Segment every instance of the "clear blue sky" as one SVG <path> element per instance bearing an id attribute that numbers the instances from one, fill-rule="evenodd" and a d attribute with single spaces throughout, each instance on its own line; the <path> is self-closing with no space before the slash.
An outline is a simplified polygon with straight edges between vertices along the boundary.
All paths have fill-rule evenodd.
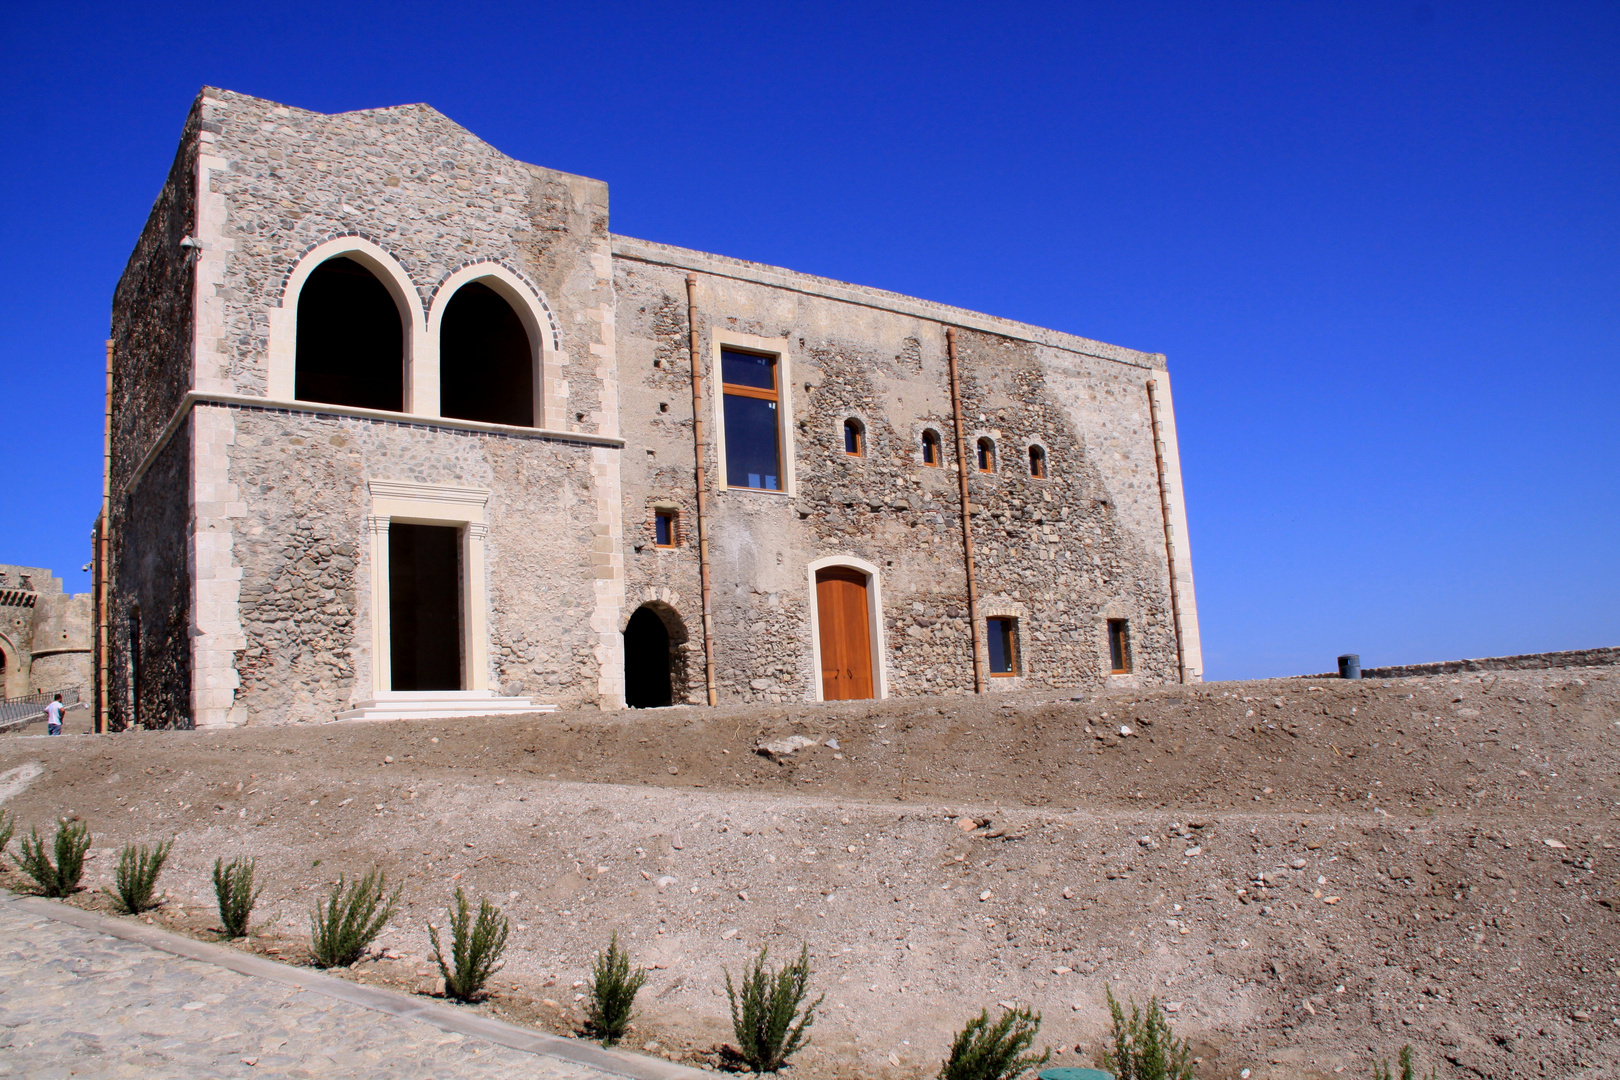
<path id="1" fill-rule="evenodd" d="M 0 181 L 0 390 L 7 410 L 0 443 L 0 561 L 53 566 L 78 591 L 99 496 L 103 357 L 111 290 L 168 168 L 187 106 L 205 83 L 323 112 L 427 101 L 513 157 L 609 181 L 615 231 L 909 293 L 1168 355 L 1175 387 L 1207 672 L 1212 679 L 1327 670 L 1344 650 L 1371 664 L 1620 644 L 1620 421 L 1620 6 L 1615 3 L 939 4 L 374 5 L 370 4 L 8 4 L 0 50 L 4 161 Z"/>

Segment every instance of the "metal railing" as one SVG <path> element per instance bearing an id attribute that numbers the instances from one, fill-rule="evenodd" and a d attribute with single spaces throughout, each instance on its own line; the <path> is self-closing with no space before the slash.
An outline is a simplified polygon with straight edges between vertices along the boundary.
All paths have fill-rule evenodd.
<path id="1" fill-rule="evenodd" d="M 40 692 L 0 700 L 0 731 L 22 725 L 44 716 L 45 706 L 60 692 L 65 707 L 81 704 L 82 698 L 81 687 L 75 687 L 60 690 Z"/>

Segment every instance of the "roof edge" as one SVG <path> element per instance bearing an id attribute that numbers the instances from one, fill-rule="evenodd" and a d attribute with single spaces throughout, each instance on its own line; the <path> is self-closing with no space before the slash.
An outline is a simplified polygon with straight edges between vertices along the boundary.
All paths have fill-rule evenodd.
<path id="1" fill-rule="evenodd" d="M 612 256 L 776 287 L 1025 341 L 1095 358 L 1151 370 L 1167 370 L 1166 354 L 1141 351 L 899 293 L 721 255 L 612 234 Z"/>

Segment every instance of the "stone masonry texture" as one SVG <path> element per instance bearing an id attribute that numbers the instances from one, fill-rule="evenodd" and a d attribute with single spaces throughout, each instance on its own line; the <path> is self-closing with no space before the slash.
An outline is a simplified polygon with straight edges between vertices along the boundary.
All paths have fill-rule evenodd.
<path id="1" fill-rule="evenodd" d="M 695 274 L 713 594 L 715 677 L 722 702 L 818 700 L 811 564 L 850 561 L 881 591 L 879 680 L 889 694 L 971 692 L 973 661 L 945 330 L 956 326 L 966 436 L 994 441 L 997 469 L 968 472 L 981 615 L 1018 619 L 1021 670 L 990 689 L 1094 686 L 1110 678 L 1153 683 L 1180 679 L 1147 382 L 1160 388 L 1186 677 L 1202 674 L 1165 358 L 883 292 L 611 234 L 605 183 L 512 160 L 424 104 L 327 116 L 208 88 L 191 108 L 174 164 L 114 297 L 113 621 L 110 686 L 114 727 L 321 722 L 372 697 L 387 681 L 371 653 L 384 621 L 368 484 L 383 482 L 489 492 L 481 526 L 484 595 L 463 597 L 488 623 L 481 684 L 563 706 L 624 704 L 622 632 L 637 608 L 649 605 L 670 632 L 676 701 L 703 701 L 704 680 L 686 276 Z M 393 415 L 289 400 L 296 285 L 316 262 L 349 251 L 383 265 L 405 326 L 406 411 Z M 438 415 L 437 315 L 461 282 L 488 273 L 518 292 L 536 345 L 541 404 L 532 430 L 448 420 Z M 727 344 L 776 352 L 783 375 L 784 492 L 727 490 L 721 443 L 717 350 Z M 1129 620 L 1133 673 L 1109 675 L 1106 623 Z M 675 547 L 653 545 L 653 514 L 679 515 Z M 844 454 L 843 423 L 854 418 L 866 431 L 863 456 Z M 923 463 L 926 430 L 941 436 L 942 463 Z M 1047 476 L 1030 476 L 1030 446 L 1045 453 Z"/>

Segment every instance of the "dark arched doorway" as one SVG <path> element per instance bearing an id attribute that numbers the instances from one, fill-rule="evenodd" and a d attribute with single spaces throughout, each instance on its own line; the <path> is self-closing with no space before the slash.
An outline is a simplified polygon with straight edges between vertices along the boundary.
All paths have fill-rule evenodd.
<path id="1" fill-rule="evenodd" d="M 626 704 L 632 708 L 664 707 L 673 704 L 673 690 L 671 674 L 672 655 L 670 634 L 662 618 L 648 606 L 642 606 L 635 611 L 624 631 Z"/>
<path id="2" fill-rule="evenodd" d="M 441 414 L 446 417 L 517 426 L 534 426 L 534 359 L 528 333 L 512 306 L 494 290 L 477 281 L 459 288 L 445 309 L 440 335 Z"/>
<path id="3" fill-rule="evenodd" d="M 341 256 L 326 260 L 310 274 L 298 297 L 294 394 L 297 400 L 390 411 L 404 410 L 404 331 L 402 314 L 391 293 L 364 265 Z"/>

